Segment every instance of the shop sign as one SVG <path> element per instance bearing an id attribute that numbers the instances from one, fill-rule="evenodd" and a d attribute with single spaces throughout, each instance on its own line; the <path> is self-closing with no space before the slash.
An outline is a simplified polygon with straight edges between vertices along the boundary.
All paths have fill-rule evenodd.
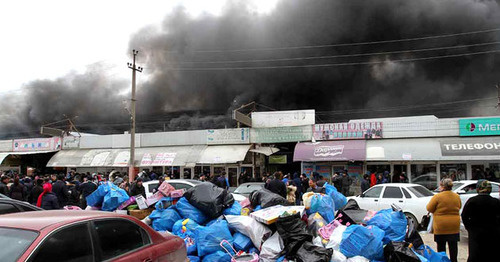
<path id="1" fill-rule="evenodd" d="M 236 129 L 223 129 L 207 130 L 207 144 L 249 144 L 249 128 L 238 128 Z"/>
<path id="2" fill-rule="evenodd" d="M 269 164 L 287 164 L 287 156 L 285 155 L 273 155 L 269 156 Z"/>
<path id="3" fill-rule="evenodd" d="M 294 151 L 294 161 L 354 161 L 352 160 L 363 161 L 366 159 L 366 142 L 363 140 L 353 140 L 349 141 L 330 141 L 310 143 L 306 142 L 297 144 Z"/>
<path id="4" fill-rule="evenodd" d="M 500 135 L 500 118 L 478 118 L 474 119 L 459 119 L 459 132 L 460 136 L 483 136 Z"/>
<path id="5" fill-rule="evenodd" d="M 150 166 L 152 165 L 153 161 L 152 155 L 148 153 L 145 153 L 143 156 L 142 160 L 141 161 L 140 166 Z"/>
<path id="6" fill-rule="evenodd" d="M 383 127 L 382 122 L 345 122 L 343 123 L 321 124 L 317 124 L 313 126 L 313 131 L 314 139 L 318 141 L 321 140 L 335 140 L 350 139 L 348 140 L 357 139 L 377 139 L 382 138 L 382 133 Z"/>
<path id="7" fill-rule="evenodd" d="M 53 137 L 51 138 L 45 138 L 23 139 L 18 139 L 14 140 L 12 145 L 14 153 L 15 152 L 38 151 L 52 151 L 61 149 L 61 137 Z"/>
<path id="8" fill-rule="evenodd" d="M 283 143 L 287 142 L 310 141 L 312 138 L 312 128 L 309 124 L 309 126 L 284 127 L 266 128 L 251 128 L 250 141 L 252 143 Z"/>
<path id="9" fill-rule="evenodd" d="M 282 127 L 288 126 L 292 126 L 315 125 L 315 110 L 294 110 L 292 111 L 282 111 L 260 112 L 253 112 L 251 115 L 252 123 L 252 127 L 257 128 Z"/>
<path id="10" fill-rule="evenodd" d="M 316 165 L 316 172 L 323 177 L 330 177 L 331 175 L 331 166 L 329 165 Z"/>
<path id="11" fill-rule="evenodd" d="M 65 149 L 78 149 L 80 146 L 80 137 L 76 136 L 65 136 L 63 139 L 63 143 L 62 148 Z"/>
<path id="12" fill-rule="evenodd" d="M 500 138 L 492 138 L 485 139 L 470 139 L 450 140 L 442 141 L 440 142 L 441 148 L 441 152 L 443 156 L 461 156 L 484 155 L 500 155 Z"/>
<path id="13" fill-rule="evenodd" d="M 174 160 L 176 156 L 176 153 L 158 153 L 155 158 L 152 164 L 154 166 L 168 166 L 172 165 Z"/>
<path id="14" fill-rule="evenodd" d="M 314 164 L 310 163 L 303 163 L 303 173 L 307 175 L 308 176 L 312 174 L 314 170 Z"/>

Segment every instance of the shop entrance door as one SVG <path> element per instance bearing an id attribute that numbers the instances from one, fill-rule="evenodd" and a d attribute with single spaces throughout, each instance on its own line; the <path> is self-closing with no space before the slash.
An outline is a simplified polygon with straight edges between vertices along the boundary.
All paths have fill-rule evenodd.
<path id="1" fill-rule="evenodd" d="M 230 184 L 230 187 L 237 187 L 238 185 L 238 167 L 234 166 L 232 166 L 227 168 L 228 179 Z"/>
<path id="2" fill-rule="evenodd" d="M 407 165 L 394 165 L 394 171 L 392 175 L 391 182 L 396 183 L 402 182 L 400 180 L 400 176 L 403 172 L 405 174 L 406 180 L 407 178 Z M 406 182 L 408 181 L 407 179 Z"/>
<path id="3" fill-rule="evenodd" d="M 475 180 L 484 179 L 485 175 L 484 174 L 484 165 L 482 164 L 478 165 L 471 165 L 472 179 L 473 180 Z"/>

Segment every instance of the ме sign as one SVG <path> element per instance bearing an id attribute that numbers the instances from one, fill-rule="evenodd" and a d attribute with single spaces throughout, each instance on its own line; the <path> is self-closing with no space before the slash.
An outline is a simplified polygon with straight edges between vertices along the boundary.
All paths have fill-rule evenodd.
<path id="1" fill-rule="evenodd" d="M 478 118 L 474 119 L 459 119 L 459 132 L 460 136 L 483 136 L 496 135 L 500 135 L 500 118 Z"/>

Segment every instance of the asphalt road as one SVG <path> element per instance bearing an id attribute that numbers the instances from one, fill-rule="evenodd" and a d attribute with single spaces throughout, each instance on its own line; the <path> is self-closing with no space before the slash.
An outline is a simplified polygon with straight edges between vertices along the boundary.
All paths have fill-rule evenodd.
<path id="1" fill-rule="evenodd" d="M 462 262 L 466 262 L 468 257 L 468 241 L 467 232 L 465 231 L 466 232 L 461 232 L 461 236 L 460 241 L 458 245 L 458 261 Z M 426 232 L 420 232 L 421 235 L 425 244 L 437 251 L 437 246 L 435 242 L 434 241 L 434 235 Z M 447 254 L 449 255 L 448 248 L 447 250 Z"/>

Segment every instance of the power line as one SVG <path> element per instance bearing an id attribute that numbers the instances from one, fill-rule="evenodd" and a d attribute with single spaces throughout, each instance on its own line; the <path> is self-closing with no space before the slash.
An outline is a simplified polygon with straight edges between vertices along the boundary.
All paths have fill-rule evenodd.
<path id="1" fill-rule="evenodd" d="M 500 40 L 495 42 L 490 42 L 473 44 L 463 45 L 455 45 L 451 46 L 430 48 L 416 49 L 401 50 L 395 51 L 377 52 L 367 53 L 361 53 L 341 55 L 317 56 L 300 57 L 292 58 L 261 59 L 247 60 L 234 60 L 212 61 L 189 61 L 177 62 L 174 64 L 215 64 L 238 63 L 247 63 L 270 62 L 293 61 L 307 60 L 326 59 L 338 58 L 355 57 L 366 56 L 385 55 L 405 53 L 412 53 L 434 51 L 452 49 L 457 49 L 462 48 L 484 46 L 491 45 L 500 44 Z"/>
<path id="2" fill-rule="evenodd" d="M 336 44 L 316 45 L 295 46 L 285 47 L 280 47 L 258 48 L 241 49 L 221 50 L 197 50 L 191 51 L 194 53 L 213 53 L 236 52 L 264 51 L 288 50 L 320 48 L 335 47 L 354 46 L 367 45 L 380 44 L 393 43 L 414 41 L 445 38 L 460 36 L 478 34 L 488 33 L 500 31 L 500 28 L 494 28 L 490 29 L 449 34 L 437 35 L 430 36 L 409 38 L 389 40 L 375 41 Z"/>
<path id="3" fill-rule="evenodd" d="M 310 68 L 333 67 L 348 66 L 365 65 L 369 65 L 382 64 L 388 61 L 370 61 L 368 62 L 360 62 L 338 63 L 319 64 L 305 65 L 296 65 L 274 66 L 265 66 L 243 67 L 223 67 L 201 68 L 179 68 L 169 67 L 165 68 L 166 70 L 179 71 L 204 71 L 239 70 L 249 70 L 272 69 L 282 69 L 305 68 Z M 431 60 L 467 56 L 496 53 L 500 52 L 500 50 L 496 49 L 495 50 L 483 51 L 466 53 L 449 55 L 435 56 L 417 58 L 403 59 L 390 60 L 389 62 L 411 62 Z"/>

